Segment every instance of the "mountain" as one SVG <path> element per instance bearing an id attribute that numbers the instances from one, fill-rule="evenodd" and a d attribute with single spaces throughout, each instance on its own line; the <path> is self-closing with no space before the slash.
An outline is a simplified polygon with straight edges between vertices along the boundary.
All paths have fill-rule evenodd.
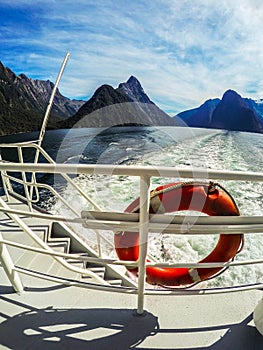
<path id="1" fill-rule="evenodd" d="M 185 111 L 178 114 L 177 117 L 181 118 L 188 126 L 197 127 L 210 127 L 207 125 L 210 125 L 212 121 L 212 116 L 213 112 L 219 103 L 221 99 L 210 99 L 204 102 L 200 107 Z"/>
<path id="2" fill-rule="evenodd" d="M 262 126 L 260 122 L 259 117 L 253 109 L 249 108 L 245 102 L 239 94 L 232 90 L 227 90 L 224 94 L 220 102 L 215 109 L 212 116 L 212 122 L 215 128 L 241 131 L 258 132 L 262 132 Z"/>
<path id="3" fill-rule="evenodd" d="M 212 99 L 208 100 L 203 104 L 197 108 L 179 113 L 176 117 L 179 118 L 191 127 L 199 127 L 221 129 L 236 131 L 258 132 L 259 133 L 263 132 L 263 103 L 255 101 L 251 99 L 243 98 L 236 92 L 233 90 L 227 90 L 223 95 L 222 99 Z"/>
<path id="4" fill-rule="evenodd" d="M 132 75 L 127 82 L 119 84 L 118 88 L 114 89 L 111 85 L 103 85 L 96 90 L 94 94 L 79 110 L 75 115 L 60 123 L 60 128 L 85 127 L 105 127 L 129 125 L 165 125 L 173 126 L 177 125 L 176 118 L 174 120 L 153 103 L 145 93 L 139 81 Z"/>
<path id="5" fill-rule="evenodd" d="M 116 91 L 120 92 L 123 95 L 128 97 L 131 101 L 145 103 L 154 104 L 149 98 L 144 91 L 138 79 L 133 76 L 131 76 L 126 83 L 120 83 Z"/>
<path id="6" fill-rule="evenodd" d="M 54 84 L 50 81 L 34 80 L 23 74 L 17 75 L 0 62 L 0 135 L 37 130 L 40 129 L 43 118 Z M 51 112 L 49 126 L 51 128 L 55 128 L 58 121 L 64 118 L 67 118 L 76 113 L 76 112 L 82 105 L 84 101 L 71 100 L 61 95 L 59 91 L 57 91 Z"/>
<path id="7" fill-rule="evenodd" d="M 36 80 L 26 77 L 23 73 L 17 77 L 25 89 L 27 93 L 29 98 L 36 101 L 40 109 L 45 110 L 47 104 L 50 98 L 54 85 L 51 81 Z M 65 117 L 69 117 L 76 113 L 79 109 L 85 102 L 80 100 L 70 99 L 64 96 L 57 90 L 55 96 L 53 105 L 51 115 L 60 119 Z"/>

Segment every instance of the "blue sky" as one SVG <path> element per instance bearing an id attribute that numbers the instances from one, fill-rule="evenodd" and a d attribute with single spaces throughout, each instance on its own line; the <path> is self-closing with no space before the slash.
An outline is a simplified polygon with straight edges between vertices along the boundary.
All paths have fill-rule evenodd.
<path id="1" fill-rule="evenodd" d="M 33 0 L 0 0 L 1 21 L 0 26 L 0 61 L 18 74 L 23 73 L 34 79 L 55 80 L 65 53 L 69 51 L 71 56 L 60 85 L 60 92 L 67 97 L 88 99 L 99 86 L 106 83 L 116 87 L 133 75 L 139 79 L 145 91 L 154 102 L 169 114 L 173 115 L 183 110 L 195 107 L 201 104 L 207 99 L 221 96 L 229 88 L 236 90 L 243 96 L 257 99 L 263 97 L 263 2 L 259 0 L 157 0 L 136 0 L 128 2 L 127 0 L 74 0 Z"/>

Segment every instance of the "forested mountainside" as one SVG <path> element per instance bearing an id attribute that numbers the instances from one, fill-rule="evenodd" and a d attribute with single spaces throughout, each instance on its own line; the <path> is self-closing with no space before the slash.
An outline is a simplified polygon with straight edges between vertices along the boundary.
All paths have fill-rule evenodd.
<path id="1" fill-rule="evenodd" d="M 11 70 L 5 66 L 0 62 L 0 135 L 39 130 L 54 84 L 48 80 L 47 81 L 39 80 L 34 80 L 23 74 L 17 75 Z M 83 105 L 84 101 L 72 100 L 61 95 L 59 91 L 57 91 L 52 109 L 48 128 L 56 128 L 58 121 L 69 117 L 77 112 L 79 108 Z"/>

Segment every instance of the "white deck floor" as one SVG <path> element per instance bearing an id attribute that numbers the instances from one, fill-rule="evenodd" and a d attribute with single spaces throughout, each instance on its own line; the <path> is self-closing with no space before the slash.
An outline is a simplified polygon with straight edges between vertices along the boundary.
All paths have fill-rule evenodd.
<path id="1" fill-rule="evenodd" d="M 0 349 L 118 349 L 122 350 L 132 348 L 149 349 L 230 349 L 259 350 L 263 348 L 263 337 L 258 333 L 253 324 L 252 317 L 253 310 L 262 293 L 254 292 L 224 296 L 170 297 L 163 298 L 152 296 L 147 299 L 145 316 L 135 316 L 133 308 L 136 303 L 136 296 L 115 294 L 103 292 L 94 292 L 84 289 L 78 289 L 74 287 L 63 287 L 46 283 L 30 284 L 27 279 L 25 291 L 20 295 L 12 293 L 7 281 L 3 281 L 1 274 L 0 301 Z"/>

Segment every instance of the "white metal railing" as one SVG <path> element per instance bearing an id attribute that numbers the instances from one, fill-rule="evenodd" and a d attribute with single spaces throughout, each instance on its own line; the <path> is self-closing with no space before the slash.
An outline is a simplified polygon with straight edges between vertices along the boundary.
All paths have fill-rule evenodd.
<path id="1" fill-rule="evenodd" d="M 42 183 L 38 183 L 35 177 L 36 171 L 31 172 L 32 174 L 31 179 L 27 180 L 25 173 L 31 170 L 27 171 L 27 164 L 30 164 L 24 162 L 23 150 L 31 148 L 35 150 L 35 154 L 36 154 L 34 163 L 37 167 L 40 165 L 38 162 L 40 154 L 47 161 L 55 166 L 56 164 L 55 162 L 43 148 L 37 144 L 37 140 L 32 142 L 13 143 L 7 144 L 0 144 L 0 149 L 9 148 L 16 148 L 18 155 L 20 163 L 12 163 L 14 164 L 21 165 L 21 169 L 18 165 L 19 170 L 12 169 L 8 167 L 8 171 L 21 172 L 23 181 L 17 178 L 7 175 L 6 171 L 4 164 L 8 164 L 11 165 L 10 162 L 6 162 L 0 155 L 0 163 L 2 160 L 2 177 L 7 179 L 12 180 L 24 185 L 26 197 L 27 202 L 31 204 L 37 200 L 33 200 L 32 191 L 28 191 L 28 186 L 32 187 L 30 188 L 45 187 L 51 191 L 53 191 L 52 187 Z M 77 185 L 66 173 L 61 173 L 61 176 L 74 188 L 97 210 L 101 210 L 92 199 L 84 192 Z M 39 171 L 41 172 L 48 173 L 48 171 Z M 32 211 L 32 207 L 30 204 L 30 208 Z M 5 186 L 6 181 L 3 181 Z M 38 190 L 37 195 L 39 199 Z M 68 203 L 63 203 L 66 205 Z M 72 210 L 74 208 L 69 208 Z M 62 198 L 59 199 L 62 200 Z"/>
<path id="2" fill-rule="evenodd" d="M 113 231 L 126 230 L 140 231 L 140 243 L 147 243 L 140 245 L 139 261 L 133 262 L 99 257 L 96 261 L 106 264 L 133 266 L 138 266 L 139 270 L 138 289 L 92 285 L 88 287 L 106 290 L 121 291 L 138 294 L 137 311 L 140 315 L 143 311 L 144 299 L 145 294 L 178 294 L 187 293 L 202 294 L 254 289 L 263 287 L 262 283 L 244 286 L 225 288 L 215 288 L 207 290 L 201 289 L 183 291 L 178 289 L 173 291 L 155 290 L 145 290 L 145 276 L 146 266 L 199 268 L 204 267 L 224 267 L 257 264 L 263 264 L 263 259 L 240 261 L 224 263 L 164 263 L 146 262 L 148 234 L 152 232 L 159 232 L 173 234 L 218 234 L 263 233 L 263 216 L 217 217 L 202 217 L 194 218 L 190 216 L 179 216 L 156 214 L 149 214 L 149 196 L 151 181 L 151 177 L 162 177 L 167 178 L 171 177 L 226 180 L 251 181 L 263 182 L 263 173 L 259 172 L 222 171 L 195 169 L 181 169 L 169 167 L 156 167 L 109 165 L 57 164 L 52 161 L 48 164 L 0 162 L 0 170 L 3 176 L 3 181 L 9 178 L 8 172 L 33 173 L 30 181 L 23 177 L 25 184 L 28 188 L 26 199 L 33 200 L 30 196 L 32 186 L 35 188 L 43 185 L 37 183 L 35 174 L 40 173 L 47 173 L 60 174 L 67 180 L 74 183 L 68 175 L 73 174 L 120 175 L 136 176 L 140 178 L 140 210 L 139 214 L 134 213 L 104 212 L 93 202 L 96 210 L 84 211 L 80 217 L 80 213 L 75 213 L 75 217 L 50 216 L 49 214 L 22 211 L 11 209 L 3 204 L 0 211 L 4 211 L 17 219 L 20 214 L 45 219 L 52 219 L 56 221 L 63 221 L 79 223 L 94 230 L 107 228 Z M 40 242 L 41 247 L 38 252 L 53 255 L 59 260 L 63 258 L 61 254 L 49 251 Z M 1 244 L 11 245 L 13 243 L 0 239 Z M 74 283 L 83 287 L 88 285 L 79 281 Z M 20 273 L 31 273 L 16 267 Z M 18 146 L 33 147 L 30 143 Z M 17 147 L 18 145 L 5 145 L 0 146 Z M 10 191 L 9 186 L 5 186 L 6 192 Z M 29 249 L 21 244 L 20 249 Z M 40 147 L 38 152 L 45 154 Z M 81 191 L 78 187 L 75 183 L 74 188 Z M 73 284 L 72 280 L 63 282 Z M 55 277 L 54 278 L 61 282 L 61 278 Z M 44 277 L 51 279 L 50 275 Z M 51 188 L 53 195 L 55 190 Z M 46 156 L 47 161 L 51 160 Z M 191 225 L 187 225 L 188 220 Z M 24 225 L 20 221 L 19 225 Z"/>
<path id="3" fill-rule="evenodd" d="M 31 213 L 33 209 L 32 205 L 40 201 L 39 189 L 46 189 L 56 198 L 62 202 L 64 206 L 70 210 L 75 216 L 80 214 L 51 186 L 47 184 L 37 182 L 36 172 L 32 172 L 29 180 L 26 175 L 28 171 L 21 169 L 21 171 L 17 171 L 21 174 L 20 178 L 14 176 L 10 174 L 5 170 L 1 171 L 3 185 L 8 201 L 9 199 L 9 194 L 15 194 L 17 198 L 21 199 L 21 200 L 26 202 Z M 0 144 L 0 150 L 7 148 L 8 149 L 13 148 L 17 150 L 17 155 L 19 160 L 19 164 L 29 164 L 24 162 L 24 151 L 31 149 L 34 151 L 34 164 L 38 164 L 40 157 L 42 156 L 44 160 L 51 164 L 56 164 L 52 158 L 39 144 L 39 141 L 29 141 L 27 142 L 4 144 Z M 101 211 L 101 208 L 70 178 L 66 173 L 60 174 L 66 181 L 69 184 L 97 211 Z M 14 190 L 11 182 L 19 184 L 24 188 L 24 195 L 21 194 Z M 99 253 L 100 257 L 102 254 L 99 243 L 101 239 L 106 240 L 102 235 L 102 238 L 98 231 L 96 231 L 98 244 Z M 0 163 L 2 160 L 2 164 L 11 164 L 3 159 L 0 152 Z"/>
<path id="4" fill-rule="evenodd" d="M 30 227 L 16 214 L 15 214 L 8 212 L 10 217 L 23 231 L 26 234 L 36 243 L 44 250 L 47 252 L 53 252 L 52 248 L 46 243 L 37 235 L 36 235 Z M 87 275 L 94 278 L 99 282 L 103 284 L 107 283 L 100 277 L 96 274 L 83 268 L 79 268 L 72 265 L 62 258 L 57 254 L 53 254 L 56 261 L 67 269 L 72 271 L 73 272 L 78 273 L 83 275 Z M 5 203 L 1 197 L 0 200 L 0 206 L 6 210 L 6 212 L 7 212 L 9 208 L 8 204 Z M 6 262 L 3 260 L 10 259 L 6 253 L 6 259 L 4 259 L 3 254 L 2 257 L 2 263 L 3 265 L 8 267 L 10 265 L 9 262 Z M 15 289 L 19 289 L 16 286 Z M 13 280 L 12 275 L 11 278 Z"/>
<path id="5" fill-rule="evenodd" d="M 39 173 L 72 174 L 85 174 L 108 175 L 134 176 L 138 177 L 142 176 L 157 177 L 168 177 L 193 178 L 209 180 L 217 179 L 226 180 L 249 181 L 254 181 L 263 182 L 263 172 L 231 171 L 194 168 L 184 168 L 155 166 L 143 166 L 121 165 L 97 164 L 75 164 L 55 163 L 52 159 L 52 164 L 29 163 L 23 164 L 8 162 L 1 163 L 1 171 L 8 171 L 17 172 L 22 171 Z M 15 144 L 0 144 L 0 147 L 15 147 Z"/>

